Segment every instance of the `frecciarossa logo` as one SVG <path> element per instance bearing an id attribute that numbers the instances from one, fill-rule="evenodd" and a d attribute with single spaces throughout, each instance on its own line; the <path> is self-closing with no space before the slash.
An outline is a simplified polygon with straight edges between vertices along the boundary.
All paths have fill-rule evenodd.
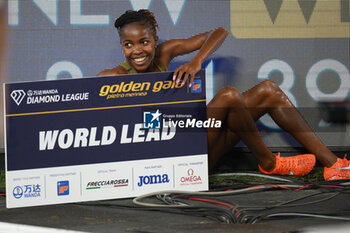
<path id="1" fill-rule="evenodd" d="M 112 188 L 123 187 L 128 186 L 129 183 L 128 179 L 116 179 L 112 180 L 108 180 L 92 181 L 87 183 L 86 190 L 95 189 L 108 188 Z"/>
<path id="2" fill-rule="evenodd" d="M 168 174 L 159 174 L 157 175 L 153 175 L 139 176 L 139 182 L 136 184 L 140 187 L 144 185 L 160 184 L 165 183 L 169 183 L 170 181 Z"/>

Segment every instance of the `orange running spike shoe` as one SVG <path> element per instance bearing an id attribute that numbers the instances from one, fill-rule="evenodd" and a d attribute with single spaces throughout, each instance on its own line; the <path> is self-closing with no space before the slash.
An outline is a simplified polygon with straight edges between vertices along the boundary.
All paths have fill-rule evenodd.
<path id="1" fill-rule="evenodd" d="M 316 160 L 314 155 L 312 154 L 304 154 L 295 156 L 283 157 L 280 156 L 280 152 L 276 157 L 276 164 L 275 169 L 269 172 L 268 171 L 264 171 L 259 164 L 259 169 L 262 173 L 270 175 L 282 175 L 299 176 L 303 176 L 309 173 L 313 168 L 315 164 Z"/>
<path id="2" fill-rule="evenodd" d="M 344 158 L 345 159 L 338 158 L 336 162 L 330 168 L 324 167 L 324 180 L 328 181 L 335 180 L 346 179 L 350 179 L 350 161 L 346 159 L 346 154 Z"/>

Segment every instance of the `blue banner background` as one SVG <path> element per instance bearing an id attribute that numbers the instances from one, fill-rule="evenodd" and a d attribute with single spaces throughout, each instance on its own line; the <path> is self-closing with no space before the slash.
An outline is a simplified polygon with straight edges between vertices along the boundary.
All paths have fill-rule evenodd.
<path id="1" fill-rule="evenodd" d="M 187 88 L 170 89 L 155 93 L 151 91 L 154 83 L 158 81 L 171 80 L 172 73 L 167 72 L 163 73 L 152 73 L 139 75 L 82 79 L 10 84 L 6 85 L 6 97 L 14 90 L 44 90 L 57 89 L 59 94 L 85 92 L 89 92 L 89 100 L 82 103 L 78 101 L 36 104 L 25 104 L 26 96 L 19 106 L 10 98 L 6 98 L 7 160 L 7 171 L 15 170 L 64 166 L 145 159 L 202 154 L 207 154 L 206 130 L 178 130 L 172 140 L 120 144 L 121 130 L 123 124 L 129 125 L 128 138 L 133 134 L 134 123 L 142 123 L 143 111 L 155 111 L 159 108 L 161 113 L 176 114 L 190 114 L 193 118 L 205 120 L 205 92 L 193 93 Z M 39 131 L 71 129 L 74 133 L 76 128 L 86 128 L 97 127 L 96 139 L 101 139 L 102 130 L 103 126 L 113 126 L 117 132 L 116 141 L 110 145 L 73 148 L 63 149 L 59 148 L 56 141 L 54 149 L 39 151 Z M 140 97 L 126 97 L 106 100 L 106 96 L 99 96 L 99 92 L 102 86 L 118 84 L 123 81 L 146 82 L 151 82 L 151 88 L 146 96 Z M 204 70 L 201 75 L 195 78 L 202 80 L 202 90 L 205 90 Z M 131 105 L 141 105 L 136 107 L 128 107 Z M 63 110 L 59 113 L 55 113 L 56 110 Z M 78 110 L 72 113 L 68 110 Z M 161 105 L 169 102 L 170 104 Z M 171 102 L 180 102 L 175 104 Z"/>

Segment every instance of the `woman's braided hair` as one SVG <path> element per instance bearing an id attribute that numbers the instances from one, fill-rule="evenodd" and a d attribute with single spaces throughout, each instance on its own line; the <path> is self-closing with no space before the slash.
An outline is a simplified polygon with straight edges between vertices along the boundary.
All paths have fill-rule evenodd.
<path id="1" fill-rule="evenodd" d="M 115 20 L 115 26 L 118 30 L 119 34 L 122 28 L 126 25 L 134 22 L 138 22 L 141 24 L 145 24 L 149 26 L 154 31 L 155 35 L 158 27 L 159 28 L 154 15 L 151 11 L 144 9 L 140 9 L 142 10 L 135 11 L 129 10 L 125 12 L 125 13 Z"/>

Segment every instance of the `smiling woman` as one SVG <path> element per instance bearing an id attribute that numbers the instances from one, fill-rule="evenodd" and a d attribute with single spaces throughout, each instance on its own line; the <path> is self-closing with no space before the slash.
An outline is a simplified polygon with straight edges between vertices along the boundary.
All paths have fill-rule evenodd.
<path id="1" fill-rule="evenodd" d="M 202 33 L 186 39 L 174 39 L 158 44 L 158 40 L 157 31 L 158 25 L 152 12 L 145 10 L 138 11 L 127 11 L 114 21 L 120 37 L 120 41 L 126 60 L 118 66 L 114 68 L 101 71 L 97 76 L 107 76 L 125 74 L 131 74 L 147 72 L 161 72 L 168 71 L 169 64 L 174 57 L 200 49 L 197 55 L 193 58 L 191 62 L 179 67 L 174 73 L 174 80 L 177 76 L 177 81 L 183 85 L 189 77 L 192 86 L 194 76 L 201 68 L 202 62 L 222 44 L 228 33 L 227 29 L 219 28 L 211 32 Z"/>
<path id="2" fill-rule="evenodd" d="M 140 24 L 136 22 L 127 25 L 122 29 L 121 38 L 123 51 L 127 60 L 137 72 L 147 72 L 158 71 L 154 65 L 153 61 L 155 54 L 155 48 L 158 43 L 158 37 L 154 35 L 154 32 Z"/>
<path id="3" fill-rule="evenodd" d="M 120 41 L 126 60 L 116 68 L 102 71 L 99 75 L 109 75 L 124 74 L 148 72 L 160 72 L 167 71 L 167 67 L 163 67 L 159 62 L 158 59 L 154 60 L 157 49 L 158 41 L 158 37 L 156 33 L 156 29 L 158 25 L 152 13 L 146 10 L 141 10 L 139 11 L 128 11 L 123 15 L 117 19 L 116 18 L 115 26 L 118 30 L 120 38 Z"/>
<path id="4" fill-rule="evenodd" d="M 126 24 L 126 21 L 121 18 L 121 20 L 115 22 L 115 27 L 118 28 L 119 33 L 124 54 L 127 60 L 137 72 L 147 72 L 162 71 L 155 64 L 153 61 L 155 54 L 156 48 L 158 44 L 158 37 L 156 34 L 156 27 L 158 27 L 153 15 L 148 11 L 144 11 L 144 15 L 149 15 L 143 20 L 136 15 L 131 19 L 138 20 L 135 22 Z"/>
<path id="5" fill-rule="evenodd" d="M 323 144 L 282 90 L 272 80 L 265 80 L 247 91 L 242 93 L 233 87 L 226 87 L 220 90 L 207 106 L 207 119 L 215 119 L 222 122 L 222 127 L 208 130 L 208 146 L 209 164 L 211 168 L 222 155 L 233 150 L 235 144 L 242 140 L 249 148 L 258 161 L 260 172 L 267 174 L 274 174 L 300 176 L 308 174 L 313 168 L 315 161 L 315 156 L 324 166 L 324 176 L 325 180 L 350 179 L 350 169 L 346 169 L 350 164 L 350 160 L 338 158 Z M 157 29 L 158 25 L 152 12 L 145 10 L 127 11 L 115 20 L 115 26 L 118 30 L 121 44 L 126 60 L 117 67 L 101 71 L 98 76 L 112 76 L 116 75 L 168 71 L 169 64 L 174 57 L 198 50 L 197 54 L 187 63 L 177 68 L 174 72 L 173 79 L 180 89 L 189 78 L 189 87 L 192 86 L 195 74 L 200 71 L 202 64 L 207 57 L 220 47 L 228 34 L 227 30 L 220 27 L 212 31 L 206 32 L 184 39 L 172 39 L 158 44 Z M 312 154 L 284 157 L 274 155 L 263 142 L 254 122 L 265 114 L 269 114 L 276 123 L 284 130 L 288 132 L 300 142 Z"/>

